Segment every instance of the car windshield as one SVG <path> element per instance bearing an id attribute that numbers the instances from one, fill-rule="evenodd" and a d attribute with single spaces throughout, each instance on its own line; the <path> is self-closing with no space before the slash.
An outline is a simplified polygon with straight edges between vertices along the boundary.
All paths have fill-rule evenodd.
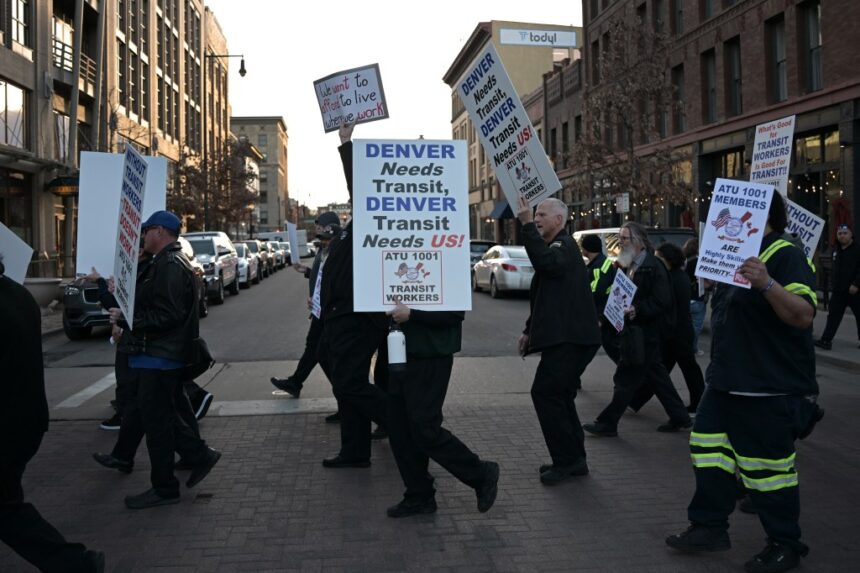
<path id="1" fill-rule="evenodd" d="M 237 253 L 238 257 L 245 257 L 247 254 L 246 250 L 246 246 L 243 244 L 236 244 L 235 246 Z"/>
<path id="2" fill-rule="evenodd" d="M 514 259 L 528 259 L 528 256 L 524 247 L 505 247 L 508 254 L 509 258 Z"/>
<path id="3" fill-rule="evenodd" d="M 257 253 L 258 251 L 258 244 L 253 242 L 249 243 L 245 243 L 251 251 L 253 253 Z"/>
<path id="4" fill-rule="evenodd" d="M 208 240 L 190 240 L 189 242 L 191 245 L 195 255 L 215 255 L 214 241 Z"/>
<path id="5" fill-rule="evenodd" d="M 478 244 L 473 243 L 469 245 L 471 253 L 476 254 L 483 254 L 491 248 L 491 245 L 487 244 L 482 244 L 478 243 Z"/>

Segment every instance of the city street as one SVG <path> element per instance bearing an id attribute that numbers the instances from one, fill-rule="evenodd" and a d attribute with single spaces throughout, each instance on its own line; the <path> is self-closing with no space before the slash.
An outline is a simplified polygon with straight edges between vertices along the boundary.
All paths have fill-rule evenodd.
<path id="1" fill-rule="evenodd" d="M 528 392 L 537 359 L 516 357 L 514 347 L 529 305 L 525 296 L 494 300 L 484 293 L 474 294 L 474 309 L 466 320 L 463 351 L 457 359 L 446 408 L 446 425 L 484 458 L 498 460 L 502 470 L 498 502 L 487 515 L 476 512 L 474 493 L 432 463 L 431 471 L 437 479 L 438 514 L 396 521 L 385 517 L 385 508 L 399 500 L 403 490 L 387 441 L 374 444 L 373 466 L 366 470 L 325 470 L 319 462 L 338 448 L 338 428 L 321 419 L 335 408 L 328 384 L 316 369 L 299 400 L 273 395 L 268 376 L 291 373 L 305 336 L 305 281 L 289 268 L 218 307 L 200 325 L 220 363 L 200 381 L 217 398 L 200 428 L 205 438 L 225 455 L 208 478 L 193 490 L 184 490 L 181 505 L 136 512 L 123 508 L 122 497 L 147 489 L 149 464 L 145 451 L 139 451 L 134 472 L 128 476 L 99 467 L 90 457 L 93 451 L 109 451 L 117 433 L 98 430 L 98 421 L 110 414 L 112 348 L 102 336 L 71 343 L 60 333 L 45 337 L 46 381 L 53 422 L 40 451 L 28 467 L 24 482 L 29 500 L 70 539 L 107 552 L 108 571 L 669 571 L 734 571 L 765 544 L 756 517 L 738 513 L 732 517 L 733 550 L 700 558 L 671 554 L 662 539 L 685 528 L 685 509 L 693 488 L 685 433 L 664 435 L 653 431 L 666 417 L 656 401 L 621 421 L 618 439 L 586 438 L 591 475 L 552 489 L 539 484 L 537 467 L 548 459 Z M 814 435 L 798 446 L 805 540 L 813 548 L 802 571 L 850 570 L 860 558 L 856 544 L 860 494 L 855 477 L 860 469 L 857 370 L 819 361 L 818 374 L 826 416 Z M 583 421 L 590 421 L 610 398 L 612 365 L 601 351 L 584 376 L 584 390 L 576 400 Z M 0 545 L 0 572 L 33 570 Z"/>

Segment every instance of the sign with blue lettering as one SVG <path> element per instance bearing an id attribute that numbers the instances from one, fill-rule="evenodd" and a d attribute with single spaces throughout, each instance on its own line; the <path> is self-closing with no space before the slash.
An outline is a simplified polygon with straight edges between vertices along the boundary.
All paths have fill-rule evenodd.
<path id="1" fill-rule="evenodd" d="M 120 195 L 119 222 L 117 229 L 114 268 L 115 291 L 114 295 L 128 324 L 132 326 L 134 306 L 143 205 L 147 172 L 147 162 L 132 146 L 128 144 L 124 158 L 122 184 Z"/>
<path id="2" fill-rule="evenodd" d="M 754 141 L 752 163 L 750 169 L 750 181 L 754 183 L 772 185 L 784 196 L 786 197 L 793 142 L 793 135 L 795 123 L 795 116 L 791 116 L 756 126 L 756 136 Z"/>
<path id="3" fill-rule="evenodd" d="M 315 81 L 314 87 L 326 133 L 337 130 L 342 123 L 365 123 L 387 118 L 389 114 L 386 102 L 378 64 L 340 71 Z"/>
<path id="4" fill-rule="evenodd" d="M 486 47 L 458 82 L 458 94 L 477 129 L 479 138 L 486 153 L 490 158 L 497 178 L 510 205 L 516 206 L 520 196 L 524 196 L 532 206 L 561 190 L 561 184 L 538 138 L 535 130 L 492 43 Z"/>
<path id="5" fill-rule="evenodd" d="M 354 140 L 353 145 L 353 193 L 354 307 L 357 312 L 387 311 L 393 308 L 398 300 L 414 310 L 470 310 L 469 229 L 466 142 L 461 140 Z"/>

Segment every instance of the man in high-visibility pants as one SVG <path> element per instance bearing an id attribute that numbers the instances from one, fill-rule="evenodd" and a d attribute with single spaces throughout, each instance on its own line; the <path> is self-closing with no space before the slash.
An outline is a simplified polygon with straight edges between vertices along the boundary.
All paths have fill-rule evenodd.
<path id="1" fill-rule="evenodd" d="M 707 388 L 700 404 L 690 440 L 697 489 L 687 510 L 691 525 L 685 532 L 667 537 L 666 544 L 684 553 L 729 550 L 728 515 L 735 509 L 737 469 L 767 534 L 767 547 L 744 565 L 750 573 L 782 572 L 794 568 L 809 549 L 800 541 L 798 476 L 795 467 L 795 440 L 803 434 L 817 410 L 816 399 L 819 391 L 815 377 L 815 359 L 811 329 L 817 303 L 814 287 L 814 274 L 801 249 L 781 238 L 788 221 L 782 196 L 775 192 L 760 255 L 746 259 L 739 272 L 751 282 L 751 289 L 718 284 L 712 308 L 712 358 L 706 374 Z"/>

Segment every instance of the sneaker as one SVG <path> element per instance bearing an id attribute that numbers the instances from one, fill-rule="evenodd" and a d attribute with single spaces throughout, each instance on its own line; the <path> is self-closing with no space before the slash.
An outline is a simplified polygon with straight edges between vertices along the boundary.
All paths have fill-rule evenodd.
<path id="1" fill-rule="evenodd" d="M 122 420 L 119 414 L 114 414 L 111 418 L 107 419 L 102 422 L 99 427 L 104 430 L 113 431 L 117 431 L 120 429 Z"/>
<path id="2" fill-rule="evenodd" d="M 593 435 L 603 437 L 617 437 L 617 429 L 607 424 L 595 421 L 597 422 L 582 425 L 583 429 Z"/>
<path id="3" fill-rule="evenodd" d="M 150 489 L 140 494 L 125 497 L 125 504 L 128 509 L 143 509 L 165 505 L 178 504 L 180 499 L 178 495 L 174 497 L 164 497 L 160 495 L 154 489 Z"/>
<path id="4" fill-rule="evenodd" d="M 214 397 L 212 393 L 206 392 L 200 404 L 195 413 L 195 416 L 198 421 L 205 417 L 213 401 Z"/>
<path id="5" fill-rule="evenodd" d="M 205 478 L 219 460 L 222 454 L 218 451 L 212 448 L 207 446 L 204 460 L 196 465 L 193 469 L 186 483 L 187 488 L 192 488 Z"/>
<path id="6" fill-rule="evenodd" d="M 339 411 L 325 417 L 325 422 L 328 423 L 340 423 L 341 420 Z"/>
<path id="7" fill-rule="evenodd" d="M 679 431 L 683 429 L 690 429 L 693 424 L 689 417 L 686 421 L 680 422 L 670 420 L 666 423 L 658 426 L 657 431 L 664 433 L 670 433 Z"/>
<path id="8" fill-rule="evenodd" d="M 742 512 L 749 514 L 756 514 L 759 512 L 755 506 L 750 496 L 745 496 L 738 502 L 737 507 Z"/>
<path id="9" fill-rule="evenodd" d="M 744 565 L 745 569 L 748 573 L 778 573 L 790 570 L 796 568 L 799 564 L 801 556 L 805 557 L 808 553 L 808 548 L 804 544 L 800 550 L 789 545 L 768 539 L 766 547 L 760 553 L 756 555 Z"/>
<path id="10" fill-rule="evenodd" d="M 493 505 L 497 496 L 499 476 L 499 466 L 496 462 L 488 461 L 483 463 L 485 470 L 485 478 L 483 484 L 476 488 L 477 506 L 479 512 L 484 513 L 488 511 Z"/>
<path id="11" fill-rule="evenodd" d="M 404 499 L 396 505 L 389 507 L 386 511 L 387 516 L 393 518 L 400 518 L 423 514 L 431 514 L 437 512 L 437 506 L 434 496 L 424 500 L 414 500 Z"/>
<path id="12" fill-rule="evenodd" d="M 103 466 L 110 469 L 116 469 L 122 473 L 130 474 L 133 469 L 133 461 L 122 460 L 109 454 L 99 453 L 97 452 L 92 454 L 93 459 L 98 463 Z"/>
<path id="13" fill-rule="evenodd" d="M 545 471 L 540 474 L 540 481 L 545 485 L 556 485 L 572 477 L 583 476 L 589 474 L 589 470 L 585 459 L 574 463 L 562 466 L 552 465 Z"/>
<path id="14" fill-rule="evenodd" d="M 731 545 L 727 530 L 720 528 L 710 528 L 699 525 L 690 525 L 685 531 L 680 534 L 674 535 L 667 537 L 665 541 L 667 545 L 679 551 L 687 553 L 723 551 L 730 549 Z"/>
<path id="15" fill-rule="evenodd" d="M 295 398 L 299 398 L 301 393 L 302 385 L 291 378 L 281 379 L 273 377 L 270 380 L 275 387 L 289 394 Z"/>
<path id="16" fill-rule="evenodd" d="M 388 432 L 378 425 L 371 434 L 371 440 L 383 440 L 388 438 Z"/>
<path id="17" fill-rule="evenodd" d="M 820 348 L 824 350 L 831 350 L 832 348 L 832 341 L 825 340 L 823 339 L 818 339 L 814 344 L 815 346 Z"/>

